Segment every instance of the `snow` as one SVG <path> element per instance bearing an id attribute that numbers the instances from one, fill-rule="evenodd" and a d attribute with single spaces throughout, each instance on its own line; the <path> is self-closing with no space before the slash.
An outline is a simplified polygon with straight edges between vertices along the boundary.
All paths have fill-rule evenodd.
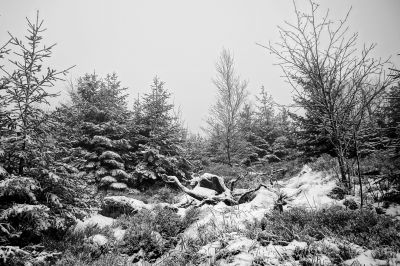
<path id="1" fill-rule="evenodd" d="M 121 156 L 118 154 L 112 151 L 105 151 L 100 155 L 99 159 L 103 160 L 105 159 L 122 160 Z"/>
<path id="2" fill-rule="evenodd" d="M 198 253 L 207 256 L 209 265 L 215 261 L 215 256 L 219 253 L 225 251 L 228 255 L 230 251 L 230 255 L 225 259 L 218 260 L 218 265 L 254 265 L 253 262 L 255 258 L 260 258 L 269 264 L 266 265 L 295 265 L 294 260 L 291 256 L 296 248 L 296 247 L 303 248 L 307 248 L 307 243 L 303 242 L 293 241 L 287 246 L 274 245 L 262 246 L 256 241 L 240 235 L 235 232 L 233 233 L 223 234 L 222 241 L 216 241 L 203 246 Z M 329 259 L 321 257 L 323 261 L 329 263 Z M 225 242 L 224 246 L 222 242 Z"/>
<path id="3" fill-rule="evenodd" d="M 334 177 L 322 172 L 314 172 L 311 168 L 306 165 L 298 175 L 283 181 L 280 181 L 277 186 L 271 187 L 261 187 L 252 201 L 235 206 L 228 206 L 221 202 L 213 206 L 203 205 L 200 209 L 199 220 L 188 228 L 183 234 L 189 238 L 195 238 L 204 230 L 212 234 L 217 234 L 219 241 L 209 243 L 201 248 L 199 253 L 206 255 L 209 258 L 208 263 L 214 263 L 215 257 L 222 250 L 240 252 L 236 255 L 232 255 L 229 259 L 221 259 L 218 261 L 219 265 L 251 265 L 256 258 L 264 260 L 269 265 L 297 265 L 292 256 L 297 247 L 303 249 L 307 248 L 307 243 L 303 242 L 293 241 L 286 246 L 276 245 L 261 246 L 258 242 L 241 235 L 246 226 L 246 222 L 251 222 L 255 220 L 260 220 L 264 217 L 266 213 L 271 211 L 277 198 L 279 193 L 285 193 L 293 199 L 288 203 L 288 208 L 298 206 L 303 207 L 322 208 L 339 202 L 327 196 L 336 185 L 336 181 Z M 319 262 L 327 264 L 331 263 L 330 259 L 324 255 L 319 255 L 314 258 Z M 202 194 L 211 193 L 208 189 L 204 189 L 197 186 L 198 192 Z M 326 246 L 336 247 L 333 242 L 326 241 Z"/>
<path id="4" fill-rule="evenodd" d="M 368 266 L 383 265 L 387 265 L 391 266 L 400 265 L 400 254 L 397 254 L 396 258 L 393 258 L 389 259 L 389 264 L 387 260 L 384 260 L 374 259 L 371 250 L 367 250 L 362 253 L 353 259 L 347 260 L 344 263 L 344 265 L 359 265 Z"/>
<path id="5" fill-rule="evenodd" d="M 271 210 L 277 197 L 276 191 L 273 189 L 261 187 L 252 201 L 235 206 L 228 206 L 221 202 L 214 206 L 205 205 L 200 208 L 200 216 L 199 220 L 185 231 L 185 235 L 192 237 L 197 235 L 197 228 L 200 226 L 209 226 L 212 231 L 212 227 L 219 228 L 224 228 L 230 230 L 238 230 L 245 229 L 246 222 L 254 221 L 255 219 L 260 220 L 264 217 L 265 213 Z M 324 202 L 332 202 L 334 201 L 326 196 L 334 186 L 335 182 L 328 179 L 321 180 L 322 175 L 313 173 L 310 168 L 305 167 L 300 175 L 286 181 L 283 185 L 287 187 L 288 194 L 293 195 L 299 194 L 299 192 L 306 191 L 307 197 L 311 197 L 325 196 Z M 304 204 L 306 201 L 305 196 L 299 195 L 293 199 L 292 204 Z M 329 188 L 320 188 L 328 182 Z M 311 188 L 314 185 L 319 185 L 316 189 Z M 299 190 L 299 182 L 302 183 Z"/>
<path id="6" fill-rule="evenodd" d="M 141 201 L 136 199 L 124 196 L 108 196 L 103 199 L 106 205 L 107 204 L 116 204 L 119 206 L 129 206 L 136 210 L 147 209 L 151 208 L 148 205 Z"/>
<path id="7" fill-rule="evenodd" d="M 75 227 L 75 231 L 84 230 L 86 227 L 91 226 L 98 226 L 99 228 L 103 228 L 108 226 L 112 226 L 115 220 L 112 218 L 104 216 L 99 214 L 96 214 L 88 218 L 83 221 L 78 221 Z"/>
<path id="8" fill-rule="evenodd" d="M 265 188 L 266 187 L 261 187 L 258 191 L 255 198 L 252 201 L 239 205 L 240 208 L 245 211 L 254 211 L 255 209 L 259 209 L 268 210 L 272 207 L 273 207 L 275 199 L 276 199 L 276 194 L 273 190 Z"/>
<path id="9" fill-rule="evenodd" d="M 314 242 L 317 244 L 317 248 L 320 250 L 324 249 L 328 249 L 336 253 L 339 253 L 340 251 L 338 244 L 339 246 L 339 244 L 337 240 L 333 238 L 331 238 L 327 237 L 319 241 Z"/>
<path id="10" fill-rule="evenodd" d="M 127 189 L 127 185 L 125 183 L 117 182 L 116 183 L 112 183 L 110 186 L 110 188 L 117 190 L 123 190 Z"/>
<path id="11" fill-rule="evenodd" d="M 96 234 L 91 237 L 92 238 L 91 241 L 95 244 L 99 246 L 103 246 L 108 243 L 108 240 L 106 236 L 100 234 Z"/>
<path id="12" fill-rule="evenodd" d="M 223 247 L 220 241 L 214 241 L 216 242 L 209 243 L 199 249 L 198 253 L 201 254 L 208 256 L 206 257 L 215 256 L 217 250 Z"/>
<path id="13" fill-rule="evenodd" d="M 177 208 L 177 214 L 182 218 L 185 216 L 187 209 L 183 208 Z"/>
<path id="14" fill-rule="evenodd" d="M 228 206 L 222 202 L 215 205 L 204 205 L 199 208 L 199 219 L 187 228 L 183 233 L 182 239 L 197 238 L 205 231 L 212 236 L 212 242 L 201 247 L 198 253 L 208 257 L 207 265 L 215 264 L 216 256 L 222 252 L 227 252 L 228 258 L 219 259 L 218 265 L 252 265 L 255 259 L 263 260 L 266 265 L 299 265 L 292 256 L 296 248 L 307 249 L 307 243 L 294 240 L 285 246 L 269 244 L 268 246 L 263 246 L 257 241 L 244 236 L 243 233 L 246 228 L 246 222 L 251 222 L 262 219 L 266 213 L 271 211 L 279 193 L 285 193 L 293 199 L 288 202 L 287 207 L 321 208 L 342 202 L 327 196 L 337 184 L 337 179 L 325 172 L 315 172 L 309 166 L 305 165 L 299 174 L 286 180 L 279 181 L 277 186 L 271 187 L 262 187 L 257 191 L 253 201 L 234 206 Z M 345 261 L 345 265 L 357 265 L 357 261 L 362 265 L 385 265 L 386 261 L 374 259 L 371 250 L 366 250 L 352 243 L 346 243 L 359 254 L 356 258 Z M 154 206 L 135 199 L 123 196 L 111 196 L 103 199 L 126 206 L 131 206 L 135 209 L 152 209 Z M 94 215 L 91 217 L 78 223 L 75 230 L 82 229 L 91 224 L 101 227 L 112 226 L 114 219 L 99 215 Z M 315 242 L 318 249 L 328 249 L 334 252 L 339 252 L 338 240 L 331 238 L 325 238 Z M 193 189 L 195 193 L 211 197 L 217 193 L 213 190 L 197 186 Z M 385 211 L 389 215 L 400 217 L 400 205 L 394 203 Z M 118 242 L 123 240 L 125 232 L 121 227 L 111 229 L 114 237 Z M 332 261 L 325 255 L 314 256 L 315 261 L 323 265 L 330 265 Z M 96 235 L 96 241 L 94 236 L 92 241 L 104 245 L 108 240 L 101 235 Z M 400 265 L 400 253 L 397 258 L 392 259 L 391 265 Z M 196 201 L 187 195 L 183 195 L 182 201 Z M 177 250 L 184 249 L 184 240 L 176 246 Z M 178 214 L 183 216 L 186 210 L 185 208 L 178 208 Z M 163 242 L 161 234 L 154 237 Z"/>
<path id="15" fill-rule="evenodd" d="M 189 228 L 185 230 L 184 235 L 192 238 L 198 236 L 198 227 L 205 227 L 206 230 L 214 231 L 217 235 L 219 230 L 226 231 L 236 231 L 245 229 L 245 221 L 251 221 L 255 218 L 260 218 L 264 215 L 264 211 L 260 212 L 255 215 L 246 211 L 247 210 L 242 210 L 240 206 L 236 206 L 230 207 L 221 202 L 214 206 L 203 205 L 200 209 L 199 219 L 196 223 L 192 224 Z"/>
<path id="16" fill-rule="evenodd" d="M 4 177 L 7 173 L 7 172 L 0 164 L 0 176 L 4 175 Z"/>
<path id="17" fill-rule="evenodd" d="M 331 175 L 327 175 L 323 172 L 315 172 L 307 165 L 305 165 L 300 173 L 296 176 L 291 178 L 281 183 L 282 187 L 283 185 L 282 191 L 290 196 L 294 199 L 290 202 L 289 201 L 288 207 L 300 207 L 319 208 L 328 206 L 339 202 L 327 196 L 332 190 L 336 185 L 336 181 Z"/>
<path id="18" fill-rule="evenodd" d="M 108 147 L 112 147 L 113 145 L 112 146 L 112 142 L 109 138 L 102 136 L 97 135 L 93 137 L 92 142 L 94 144 L 104 145 L 104 146 Z"/>
<path id="19" fill-rule="evenodd" d="M 241 250 L 243 250 L 248 251 L 257 244 L 257 241 L 253 240 L 247 238 L 242 236 L 237 238 L 232 241 L 227 245 L 226 249 L 230 251 Z"/>
<path id="20" fill-rule="evenodd" d="M 233 266 L 240 265 L 253 265 L 254 256 L 248 253 L 239 253 L 237 256 L 236 254 L 234 258 L 230 263 L 229 261 L 224 263 L 220 263 L 219 265 L 224 265 L 228 266 L 229 265 Z"/>
<path id="21" fill-rule="evenodd" d="M 196 228 L 211 223 L 218 228 L 232 228 L 243 229 L 246 221 L 252 221 L 256 219 L 260 220 L 264 217 L 265 213 L 271 210 L 277 197 L 277 189 L 261 187 L 252 201 L 235 206 L 228 206 L 221 202 L 214 206 L 205 205 L 200 208 L 200 220 L 190 227 L 185 234 L 192 236 L 196 234 Z M 287 205 L 290 207 L 298 206 L 307 207 L 322 207 L 336 203 L 338 202 L 326 195 L 336 186 L 336 181 L 333 177 L 320 172 L 315 172 L 309 167 L 305 165 L 299 175 L 298 175 L 280 183 L 281 188 L 280 191 L 288 194 L 293 200 Z M 196 192 L 207 195 L 213 195 L 215 191 L 196 186 Z"/>
<path id="22" fill-rule="evenodd" d="M 192 191 L 195 193 L 208 197 L 212 197 L 216 195 L 216 191 L 211 189 L 206 188 L 198 186 L 197 186 L 195 187 L 194 187 Z"/>
<path id="23" fill-rule="evenodd" d="M 1 212 L 0 219 L 1 220 L 5 220 L 9 219 L 9 217 L 18 215 L 31 213 L 35 215 L 36 214 L 37 216 L 40 215 L 40 218 L 43 218 L 42 223 L 43 221 L 43 226 L 49 226 L 49 224 L 43 220 L 48 218 L 48 213 L 50 210 L 47 206 L 43 205 L 39 205 L 21 204 L 16 204 L 11 207 Z"/>
<path id="24" fill-rule="evenodd" d="M 126 232 L 127 231 L 119 227 L 113 229 L 113 237 L 118 241 L 122 241 L 125 235 Z"/>
<path id="25" fill-rule="evenodd" d="M 105 176 L 101 179 L 101 183 L 104 184 L 109 184 L 117 182 L 117 181 L 114 177 L 110 176 Z"/>
<path id="26" fill-rule="evenodd" d="M 392 204 L 388 207 L 390 208 L 387 208 L 385 212 L 386 214 L 391 216 L 396 217 L 396 219 L 400 220 L 400 205 L 395 203 Z"/>

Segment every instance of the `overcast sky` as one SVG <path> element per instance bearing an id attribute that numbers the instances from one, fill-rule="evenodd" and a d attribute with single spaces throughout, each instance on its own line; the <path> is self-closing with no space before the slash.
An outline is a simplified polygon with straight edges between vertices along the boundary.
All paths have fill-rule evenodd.
<path id="1" fill-rule="evenodd" d="M 277 25 L 282 25 L 284 20 L 293 21 L 294 14 L 291 0 L 253 0 L 249 1 L 221 0 L 204 0 L 192 1 L 186 0 L 132 1 L 70 0 L 66 1 L 48 0 L 0 0 L 0 41 L 4 42 L 7 38 L 7 31 L 22 37 L 26 30 L 25 17 L 33 18 L 38 9 L 48 29 L 45 35 L 45 44 L 57 43 L 49 63 L 59 69 L 77 65 L 70 73 L 70 78 L 76 78 L 86 73 L 95 71 L 101 76 L 116 71 L 123 85 L 129 88 L 130 101 L 140 93 L 146 92 L 154 76 L 158 75 L 166 83 L 166 87 L 172 92 L 175 104 L 181 107 L 183 119 L 191 131 L 196 132 L 204 122 L 210 106 L 214 100 L 216 90 L 211 81 L 215 74 L 215 62 L 222 48 L 230 49 L 234 53 L 237 70 L 241 77 L 249 81 L 249 90 L 253 95 L 259 92 L 261 85 L 265 86 L 278 104 L 289 104 L 291 100 L 291 90 L 281 77 L 281 70 L 274 65 L 275 59 L 264 49 L 254 44 L 273 42 L 278 39 Z M 394 63 L 400 66 L 400 56 L 396 56 L 400 51 L 400 0 L 325 0 L 319 1 L 321 10 L 329 8 L 332 16 L 338 18 L 344 16 L 349 7 L 353 7 L 349 23 L 352 31 L 359 32 L 359 41 L 369 43 L 374 42 L 378 44 L 374 55 L 385 58 L 391 56 Z M 62 93 L 61 101 L 66 101 L 65 84 L 58 84 L 56 89 Z M 308 8 L 306 0 L 298 0 L 297 4 L 300 9 Z"/>

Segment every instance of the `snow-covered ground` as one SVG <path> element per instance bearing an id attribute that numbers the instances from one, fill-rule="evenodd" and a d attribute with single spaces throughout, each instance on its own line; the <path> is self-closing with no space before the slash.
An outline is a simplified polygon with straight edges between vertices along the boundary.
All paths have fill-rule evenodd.
<path id="1" fill-rule="evenodd" d="M 332 176 L 327 174 L 323 172 L 316 172 L 311 169 L 308 165 L 305 165 L 302 170 L 299 174 L 281 183 L 282 189 L 287 195 L 292 196 L 293 200 L 289 202 L 288 207 L 294 207 L 292 206 L 311 208 L 319 208 L 328 206 L 333 204 L 337 204 L 337 201 L 327 196 L 332 190 L 336 185 L 336 180 Z"/>
<path id="2" fill-rule="evenodd" d="M 264 246 L 257 241 L 249 238 L 245 233 L 248 225 L 256 220 L 260 221 L 266 214 L 272 210 L 279 194 L 285 193 L 291 199 L 284 208 L 302 207 L 315 209 L 327 207 L 334 204 L 340 204 L 344 202 L 333 199 L 327 196 L 337 184 L 337 179 L 325 172 L 316 172 L 306 165 L 299 174 L 291 178 L 279 182 L 271 187 L 259 189 L 254 199 L 249 202 L 234 206 L 228 206 L 221 202 L 216 205 L 204 205 L 199 208 L 199 219 L 185 230 L 182 236 L 182 240 L 176 247 L 177 251 L 185 248 L 185 239 L 194 238 L 211 239 L 197 252 L 209 258 L 204 265 L 211 265 L 217 261 L 219 265 L 300 265 L 300 261 L 293 259 L 293 253 L 298 249 L 302 250 L 308 247 L 306 242 L 293 241 L 284 246 L 271 244 Z M 347 265 L 386 265 L 387 261 L 374 259 L 371 251 L 350 243 L 346 243 L 359 254 L 354 258 L 343 263 Z M 96 224 L 100 227 L 113 225 L 114 219 L 95 214 L 83 222 L 79 222 L 76 228 L 81 229 L 91 224 Z M 338 250 L 336 239 L 325 239 L 315 242 L 316 249 L 327 248 L 331 250 Z M 317 255 L 312 258 L 317 265 L 333 265 L 326 255 Z M 400 217 L 400 205 L 392 205 L 385 211 L 391 215 Z M 209 189 L 197 187 L 195 192 L 212 196 L 216 193 Z M 121 228 L 113 228 L 115 239 L 122 240 L 124 232 Z M 400 253 L 391 260 L 389 265 L 400 265 Z M 189 196 L 185 195 L 181 201 L 194 201 Z M 181 207 L 177 213 L 184 215 L 185 209 Z M 258 261 L 265 264 L 253 264 Z M 105 242 L 101 238 L 98 242 Z"/>
<path id="3" fill-rule="evenodd" d="M 344 200 L 338 201 L 327 196 L 337 184 L 337 179 L 324 172 L 315 172 L 309 166 L 305 165 L 299 174 L 289 179 L 280 181 L 277 185 L 270 188 L 262 188 L 258 191 L 257 195 L 252 201 L 236 206 L 226 206 L 223 202 L 213 206 L 206 205 L 201 207 L 200 219 L 185 231 L 186 237 L 196 237 L 199 232 L 208 231 L 219 235 L 219 240 L 207 244 L 200 249 L 199 253 L 210 257 L 205 265 L 211 265 L 223 253 L 230 254 L 225 258 L 218 259 L 218 265 L 253 265 L 254 261 L 261 260 L 265 263 L 260 265 L 301 265 L 291 257 L 296 247 L 303 250 L 308 245 L 304 242 L 294 241 L 285 246 L 275 245 L 262 246 L 256 241 L 248 238 L 241 233 L 245 228 L 246 222 L 251 222 L 255 219 L 260 220 L 266 213 L 271 211 L 279 193 L 286 193 L 291 199 L 284 208 L 302 207 L 315 209 L 327 207 L 334 204 L 342 204 Z M 347 265 L 385 265 L 386 261 L 374 259 L 371 250 L 366 250 L 354 244 L 354 248 L 359 254 L 356 258 L 343 262 Z M 318 255 L 313 258 L 315 265 L 332 265 L 330 259 L 324 255 Z M 392 206 L 387 210 L 387 214 L 400 215 L 400 206 Z M 393 258 L 388 265 L 400 265 L 400 253 L 397 258 Z M 316 244 L 320 246 L 328 245 L 332 249 L 333 242 L 326 241 Z"/>

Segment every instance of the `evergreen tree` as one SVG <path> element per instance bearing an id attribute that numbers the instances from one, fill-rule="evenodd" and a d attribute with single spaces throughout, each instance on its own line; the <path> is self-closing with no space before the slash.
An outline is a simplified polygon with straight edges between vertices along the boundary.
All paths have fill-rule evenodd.
<path id="1" fill-rule="evenodd" d="M 6 137 L 2 141 L 3 149 L 7 158 L 6 169 L 11 173 L 24 174 L 25 167 L 31 167 L 46 164 L 46 147 L 49 143 L 48 137 L 49 133 L 48 123 L 49 117 L 47 113 L 41 109 L 40 105 L 45 104 L 49 104 L 48 100 L 58 95 L 55 93 L 48 93 L 47 88 L 53 87 L 55 82 L 62 79 L 61 77 L 67 73 L 69 69 L 60 71 L 44 65 L 44 61 L 51 56 L 54 45 L 48 46 L 42 45 L 43 21 L 39 19 L 39 13 L 37 13 L 36 19 L 33 24 L 28 18 L 28 30 L 29 34 L 26 37 L 27 43 L 11 34 L 9 43 L 14 51 L 14 58 L 10 59 L 11 64 L 10 69 L 0 65 L 0 68 L 5 75 L 2 79 L 2 86 L 3 94 L 0 99 L 9 112 L 5 115 L 3 109 L 1 127 L 2 135 Z"/>
<path id="2" fill-rule="evenodd" d="M 133 171 L 136 164 L 133 143 L 129 140 L 131 134 L 129 120 L 131 115 L 127 108 L 125 89 L 122 87 L 117 75 L 113 73 L 107 75 L 104 79 L 95 74 L 86 74 L 77 80 L 70 93 L 71 97 L 71 104 L 63 104 L 54 114 L 54 118 L 60 126 L 56 129 L 59 145 L 65 148 L 61 160 L 69 163 L 81 171 L 82 178 L 90 183 L 97 182 L 102 188 L 120 190 L 126 189 L 128 185 L 134 185 L 134 177 L 128 173 Z"/>
<path id="3" fill-rule="evenodd" d="M 256 145 L 260 149 L 264 151 L 259 155 L 264 155 L 269 152 L 272 152 L 271 146 L 277 135 L 275 123 L 275 105 L 274 101 L 272 97 L 266 90 L 262 85 L 259 96 L 256 96 L 257 103 L 255 128 L 256 132 L 255 134 L 258 136 L 258 141 Z"/>
<path id="4" fill-rule="evenodd" d="M 279 160 L 284 158 L 289 155 L 289 149 L 294 148 L 293 138 L 292 134 L 293 130 L 291 122 L 289 118 L 288 111 L 284 108 L 277 110 L 276 105 L 271 95 L 265 90 L 264 85 L 261 88 L 260 94 L 256 96 L 256 109 L 253 115 L 253 121 L 250 127 L 251 131 L 251 136 L 248 140 L 252 145 L 259 158 L 262 158 L 267 155 L 267 160 Z"/>
<path id="5" fill-rule="evenodd" d="M 134 107 L 135 120 L 135 124 L 139 126 L 142 130 L 141 134 L 146 137 L 147 144 L 156 149 L 162 154 L 169 155 L 177 155 L 184 140 L 184 131 L 177 115 L 175 114 L 174 105 L 170 102 L 171 94 L 165 87 L 165 82 L 161 81 L 158 77 L 154 77 L 153 83 L 150 87 L 150 92 L 145 94 L 139 103 L 139 98 L 135 103 Z"/>

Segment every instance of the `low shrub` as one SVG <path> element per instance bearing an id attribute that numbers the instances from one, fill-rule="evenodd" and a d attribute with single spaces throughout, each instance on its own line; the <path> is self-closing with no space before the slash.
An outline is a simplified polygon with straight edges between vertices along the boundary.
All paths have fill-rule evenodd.
<path id="1" fill-rule="evenodd" d="M 120 245 L 121 252 L 130 255 L 141 253 L 146 261 L 153 262 L 167 251 L 176 246 L 179 239 L 179 235 L 192 223 L 197 219 L 198 213 L 198 209 L 189 209 L 183 218 L 182 218 L 172 209 L 165 207 L 157 207 L 152 211 L 143 209 L 133 216 L 122 216 L 117 220 L 115 225 L 125 229 L 126 231 L 123 241 Z"/>
<path id="2" fill-rule="evenodd" d="M 74 255 L 70 253 L 66 253 L 61 260 L 57 261 L 58 262 L 54 265 L 57 266 L 126 266 L 131 265 L 128 261 L 126 256 L 121 256 L 120 254 L 112 253 L 102 255 L 98 258 L 97 259 L 92 261 L 88 261 L 79 256 Z"/>
<path id="3" fill-rule="evenodd" d="M 173 238 L 183 231 L 183 222 L 181 218 L 174 210 L 167 208 L 161 208 L 157 210 L 154 218 L 154 222 L 156 226 L 156 231 L 166 238 Z"/>
<path id="4" fill-rule="evenodd" d="M 261 224 L 259 220 L 257 219 L 255 219 L 251 221 L 245 221 L 244 226 L 245 224 L 245 229 L 243 233 L 247 238 L 255 240 L 257 239 L 261 231 Z"/>
<path id="5" fill-rule="evenodd" d="M 165 185 L 161 186 L 157 186 L 157 184 L 156 184 L 150 189 L 149 189 L 139 192 L 139 191 L 131 196 L 134 198 L 142 201 L 145 203 L 151 204 L 164 203 L 168 203 L 173 204 L 177 202 L 177 197 L 180 193 L 178 189 L 171 186 L 167 186 Z"/>
<path id="6" fill-rule="evenodd" d="M 182 227 L 186 229 L 187 228 L 196 221 L 198 220 L 200 212 L 200 209 L 195 207 L 191 207 L 187 209 L 184 216 L 182 220 Z"/>
<path id="7" fill-rule="evenodd" d="M 388 247 L 379 247 L 372 252 L 372 257 L 375 259 L 383 260 L 387 260 L 396 256 L 396 252 L 394 252 L 392 248 Z"/>
<path id="8" fill-rule="evenodd" d="M 163 266 L 186 266 L 205 265 L 207 260 L 206 256 L 197 252 L 199 247 L 194 239 L 190 238 L 184 240 L 184 250 L 174 250 L 169 253 L 158 265 Z"/>
<path id="9" fill-rule="evenodd" d="M 176 203 L 176 196 L 177 192 L 169 187 L 167 186 L 163 186 L 165 187 L 162 187 L 158 190 L 156 196 L 155 194 L 155 199 L 159 202 L 169 203 L 172 204 Z"/>
<path id="10" fill-rule="evenodd" d="M 330 171 L 336 167 L 337 167 L 337 163 L 336 159 L 328 154 L 322 154 L 314 161 L 308 164 L 314 171 Z"/>
<path id="11" fill-rule="evenodd" d="M 333 188 L 331 192 L 329 192 L 328 196 L 331 198 L 338 200 L 343 200 L 346 194 L 347 196 L 348 192 L 346 188 L 342 186 L 337 186 Z"/>
<path id="12" fill-rule="evenodd" d="M 98 246 L 88 241 L 89 238 L 96 235 L 103 235 L 108 239 L 112 239 L 113 234 L 111 228 L 107 226 L 102 228 L 95 226 L 88 226 L 81 230 L 70 230 L 62 241 L 55 240 L 50 238 L 44 240 L 44 243 L 47 249 L 52 250 L 56 250 L 63 251 L 64 254 L 60 261 L 65 261 L 66 263 L 57 265 L 82 265 L 80 264 L 68 264 L 67 261 L 80 261 L 83 265 L 87 265 L 83 263 L 90 263 L 113 249 L 111 245 L 107 244 L 103 246 Z"/>
<path id="13" fill-rule="evenodd" d="M 166 250 L 163 239 L 160 239 L 157 234 L 148 227 L 136 226 L 131 226 L 125 234 L 123 248 L 123 253 L 131 256 L 141 251 L 144 253 L 143 256 L 144 259 L 151 262 L 161 256 Z"/>
<path id="14" fill-rule="evenodd" d="M 264 258 L 260 256 L 256 256 L 258 257 L 255 257 L 252 263 L 252 266 L 266 266 L 267 264 L 264 259 Z"/>
<path id="15" fill-rule="evenodd" d="M 261 223 L 261 227 L 265 234 L 271 235 L 274 242 L 284 241 L 289 242 L 293 240 L 305 241 L 310 243 L 316 240 L 320 240 L 327 236 L 337 237 L 367 248 L 372 249 L 382 246 L 389 246 L 396 250 L 400 250 L 400 222 L 378 214 L 371 210 L 362 209 L 358 210 L 352 210 L 344 209 L 339 206 L 334 206 L 327 209 L 317 210 L 309 210 L 302 208 L 295 208 L 281 213 L 276 211 L 266 214 Z"/>
<path id="16" fill-rule="evenodd" d="M 71 231 L 63 242 L 48 241 L 47 247 L 51 249 L 64 251 L 64 255 L 57 265 L 85 266 L 98 265 L 127 265 L 128 256 L 131 256 L 130 260 L 134 263 L 142 259 L 151 263 L 171 249 L 177 244 L 179 234 L 188 226 L 190 220 L 192 222 L 197 213 L 188 210 L 188 214 L 182 219 L 174 210 L 167 208 L 157 207 L 152 211 L 144 209 L 133 215 L 121 215 L 116 221 L 114 226 L 126 230 L 123 241 L 119 242 L 110 241 L 113 239 L 113 232 L 109 227 L 101 228 L 94 226 L 87 227 L 83 230 L 75 231 Z M 106 236 L 109 241 L 106 245 L 100 247 L 87 240 L 91 237 L 98 234 Z"/>
<path id="17" fill-rule="evenodd" d="M 351 210 L 356 210 L 358 208 L 358 204 L 356 203 L 354 199 L 345 199 L 345 201 L 343 203 L 344 206 L 347 206 L 345 207 Z"/>
<path id="18" fill-rule="evenodd" d="M 340 258 L 340 260 L 336 259 L 335 263 L 336 262 L 343 261 L 351 259 L 359 255 L 359 252 L 353 248 L 349 245 L 345 244 L 338 244 L 339 252 L 337 255 L 338 258 Z"/>
<path id="19" fill-rule="evenodd" d="M 203 171 L 204 173 L 208 173 L 223 177 L 227 179 L 233 178 L 238 176 L 240 173 L 244 173 L 244 169 L 241 167 L 234 166 L 230 166 L 226 164 L 212 164 L 204 169 Z"/>
<path id="20" fill-rule="evenodd" d="M 162 241 L 156 237 L 156 225 L 154 221 L 154 214 L 147 210 L 143 210 L 132 216 L 123 216 L 117 220 L 116 225 L 121 227 L 126 230 L 123 241 L 120 245 L 121 252 L 129 255 L 133 255 L 137 253 L 141 250 L 143 250 L 146 260 L 151 260 L 160 256 L 161 256 L 164 251 L 164 247 Z"/>

